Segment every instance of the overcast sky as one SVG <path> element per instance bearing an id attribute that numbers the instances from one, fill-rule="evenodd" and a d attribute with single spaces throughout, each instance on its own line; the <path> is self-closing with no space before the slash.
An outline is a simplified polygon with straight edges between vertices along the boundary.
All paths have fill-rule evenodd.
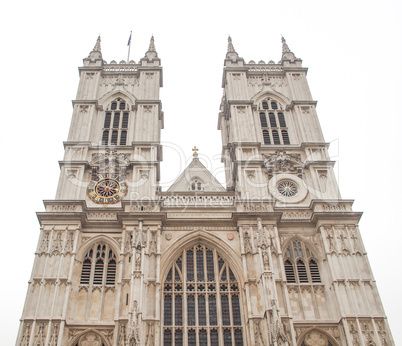
<path id="1" fill-rule="evenodd" d="M 0 145 L 2 162 L 1 179 L 5 192 L 2 199 L 2 231 L 0 313 L 0 345 L 14 345 L 40 230 L 35 213 L 44 210 L 42 200 L 54 198 L 59 174 L 58 160 L 63 158 L 63 142 L 67 137 L 72 111 L 71 101 L 75 98 L 78 82 L 78 68 L 94 46 L 97 36 L 101 33 L 103 59 L 108 60 L 126 60 L 128 32 L 133 31 L 130 59 L 138 61 L 148 49 L 150 36 L 154 34 L 156 48 L 163 65 L 164 81 L 161 97 L 165 119 L 165 128 L 162 134 L 164 149 L 161 183 L 165 191 L 191 159 L 191 148 L 196 145 L 206 166 L 222 181 L 220 157 L 221 145 L 217 122 L 222 89 L 221 84 L 223 63 L 227 47 L 227 35 L 231 35 L 235 49 L 246 60 L 280 61 L 282 33 L 290 48 L 309 70 L 308 79 L 326 141 L 331 143 L 331 155 L 338 163 L 335 168 L 343 198 L 355 199 L 354 210 L 364 212 L 360 228 L 396 344 L 402 344 L 401 252 L 402 242 L 401 210 L 402 182 L 401 107 L 402 91 L 402 5 L 401 1 L 299 1 L 168 1 L 71 1 L 67 2 L 47 1 L 8 1 L 2 8 L 0 21 L 2 80 L 1 88 L 2 126 Z"/>

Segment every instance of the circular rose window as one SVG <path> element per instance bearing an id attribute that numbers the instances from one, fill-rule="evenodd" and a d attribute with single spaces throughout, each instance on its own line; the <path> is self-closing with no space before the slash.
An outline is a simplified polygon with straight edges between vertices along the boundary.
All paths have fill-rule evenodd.
<path id="1" fill-rule="evenodd" d="M 278 183 L 277 187 L 280 194 L 285 197 L 294 197 L 298 192 L 298 188 L 297 184 L 292 181 L 288 180 L 283 180 Z"/>

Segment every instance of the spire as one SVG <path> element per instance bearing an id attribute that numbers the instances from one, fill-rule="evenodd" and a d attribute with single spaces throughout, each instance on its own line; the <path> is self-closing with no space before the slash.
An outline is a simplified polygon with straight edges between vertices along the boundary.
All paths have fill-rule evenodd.
<path id="1" fill-rule="evenodd" d="M 94 64 L 98 65 L 100 60 L 102 66 L 103 62 L 101 50 L 101 39 L 100 34 L 97 39 L 96 43 L 93 49 L 89 54 L 89 55 L 85 60 L 84 58 L 84 63 L 85 65 L 90 64 Z"/>
<path id="2" fill-rule="evenodd" d="M 154 36 L 152 35 L 150 42 L 150 43 L 148 51 L 151 52 L 156 52 L 155 47 L 154 40 Z"/>
<path id="3" fill-rule="evenodd" d="M 93 49 L 93 52 L 101 52 L 101 39 L 100 34 L 97 39 L 96 43 Z"/>
<path id="4" fill-rule="evenodd" d="M 150 41 L 149 47 L 147 52 L 145 53 L 145 57 L 142 59 L 147 59 L 150 61 L 156 59 L 160 60 L 159 59 L 155 48 L 154 37 L 152 34 Z"/>
<path id="5" fill-rule="evenodd" d="M 229 59 L 235 61 L 238 59 L 239 59 L 238 53 L 235 51 L 230 34 L 228 37 L 228 46 L 227 50 L 226 59 Z"/>
<path id="6" fill-rule="evenodd" d="M 290 61 L 295 62 L 293 61 L 297 60 L 301 62 L 301 60 L 296 58 L 295 54 L 291 51 L 284 37 L 282 35 L 281 39 L 282 43 L 282 58 L 281 60 L 282 62 L 286 60 L 286 61 Z"/>
<path id="7" fill-rule="evenodd" d="M 232 40 L 230 36 L 228 36 L 228 47 L 227 52 L 235 52 L 234 46 L 233 45 Z"/>

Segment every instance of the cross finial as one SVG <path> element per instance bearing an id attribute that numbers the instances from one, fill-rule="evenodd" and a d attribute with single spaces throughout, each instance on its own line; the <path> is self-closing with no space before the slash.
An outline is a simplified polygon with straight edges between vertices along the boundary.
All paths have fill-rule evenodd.
<path id="1" fill-rule="evenodd" d="M 195 153 L 193 153 L 193 157 L 196 157 L 194 158 L 198 157 L 198 153 L 196 152 L 199 150 L 195 145 L 194 148 L 191 150 Z"/>

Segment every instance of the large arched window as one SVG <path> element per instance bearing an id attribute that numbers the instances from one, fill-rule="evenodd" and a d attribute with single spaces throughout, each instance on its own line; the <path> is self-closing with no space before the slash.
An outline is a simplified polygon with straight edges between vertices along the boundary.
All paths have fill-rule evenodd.
<path id="1" fill-rule="evenodd" d="M 102 145 L 126 145 L 127 139 L 127 134 L 129 115 L 129 107 L 125 101 L 121 98 L 118 98 L 112 102 L 106 111 L 102 135 Z"/>
<path id="2" fill-rule="evenodd" d="M 163 345 L 206 345 L 215 346 L 222 345 L 243 346 L 243 333 L 240 300 L 240 287 L 229 265 L 221 258 L 217 252 L 203 245 L 195 245 L 183 251 L 183 252 L 170 268 L 163 285 Z"/>
<path id="3" fill-rule="evenodd" d="M 288 283 L 320 283 L 321 281 L 317 260 L 314 255 L 306 245 L 302 241 L 298 240 L 293 240 L 286 249 L 284 262 L 285 272 L 286 278 Z"/>
<path id="4" fill-rule="evenodd" d="M 282 104 L 269 98 L 267 98 L 260 103 L 259 108 L 259 113 L 264 143 L 264 144 L 285 145 L 289 145 L 290 141 L 284 113 Z M 273 144 L 270 140 L 271 137 L 273 140 Z M 269 122 L 266 120 L 269 119 Z"/>
<path id="5" fill-rule="evenodd" d="M 83 262 L 80 283 L 81 285 L 100 286 L 114 286 L 116 277 L 116 257 L 111 248 L 106 244 L 101 242 L 93 245 L 88 251 Z"/>

